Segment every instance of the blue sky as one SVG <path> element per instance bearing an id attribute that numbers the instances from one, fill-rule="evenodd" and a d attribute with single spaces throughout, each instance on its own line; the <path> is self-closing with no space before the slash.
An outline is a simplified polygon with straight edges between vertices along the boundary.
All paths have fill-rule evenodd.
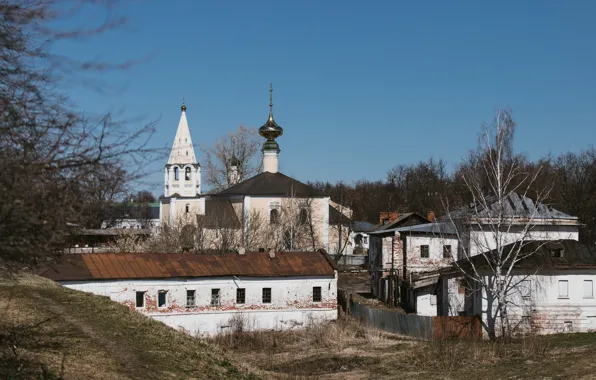
<path id="1" fill-rule="evenodd" d="M 360 179 L 380 180 L 393 165 L 418 162 L 432 156 L 445 159 L 451 169 L 474 146 L 482 123 L 490 120 L 496 107 L 509 106 L 518 124 L 516 149 L 532 158 L 586 148 L 596 140 L 594 113 L 596 102 L 596 1 L 509 1 L 489 2 L 467 1 L 166 1 L 149 0 L 128 3 L 117 11 L 131 18 L 126 27 L 90 41 L 58 45 L 59 52 L 82 58 L 96 57 L 114 61 L 151 57 L 125 72 L 108 72 L 100 78 L 118 89 L 107 96 L 75 87 L 69 90 L 77 104 L 92 113 L 122 110 L 127 117 L 140 117 L 146 120 L 159 119 L 154 144 L 161 146 L 172 142 L 179 118 L 181 97 L 185 97 L 194 144 L 212 144 L 216 138 L 242 125 L 258 127 L 267 120 L 269 82 L 274 82 L 274 116 L 285 132 L 279 141 L 281 171 L 300 180 L 354 181 Z M 148 178 L 156 195 L 160 195 L 164 162 L 153 165 L 155 174 Z"/>

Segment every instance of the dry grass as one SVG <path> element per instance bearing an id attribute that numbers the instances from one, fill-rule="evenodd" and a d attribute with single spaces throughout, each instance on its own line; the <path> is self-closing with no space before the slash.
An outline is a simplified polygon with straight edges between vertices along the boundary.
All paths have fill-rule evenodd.
<path id="1" fill-rule="evenodd" d="M 19 276 L 11 279 L 0 279 L 0 379 L 233 379 L 254 378 L 234 364 L 219 350 L 205 342 L 177 331 L 109 300 L 108 298 L 75 291 L 60 286 L 50 281 L 34 276 Z"/>
<path id="2" fill-rule="evenodd" d="M 256 367 L 263 378 L 274 379 L 382 379 L 410 378 L 415 379 L 480 379 L 591 378 L 596 371 L 594 350 L 596 343 L 596 334 L 578 334 L 541 337 L 528 337 L 508 344 L 488 341 L 448 341 L 423 342 L 382 332 L 362 325 L 349 318 L 328 324 L 310 327 L 301 330 L 281 332 L 245 332 L 246 322 L 240 322 L 237 331 L 216 338 L 212 341 L 232 356 L 247 361 Z"/>

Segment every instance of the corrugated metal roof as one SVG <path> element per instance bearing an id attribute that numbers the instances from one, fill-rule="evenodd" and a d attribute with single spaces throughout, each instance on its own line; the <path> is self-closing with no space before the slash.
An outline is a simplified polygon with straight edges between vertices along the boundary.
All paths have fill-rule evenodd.
<path id="1" fill-rule="evenodd" d="M 257 277 L 298 276 L 334 276 L 335 266 L 323 250 L 313 252 L 278 252 L 272 260 L 267 252 L 248 252 L 244 255 L 234 254 L 209 255 L 193 254 L 137 254 L 97 253 L 65 256 L 55 265 L 43 269 L 39 274 L 55 281 L 72 281 L 159 278 L 204 277 L 238 276 Z"/>
<path id="2" fill-rule="evenodd" d="M 516 218 L 550 219 L 558 219 L 577 220 L 577 217 L 572 216 L 555 209 L 548 205 L 543 203 L 537 202 L 529 197 L 513 192 L 506 197 L 503 209 L 503 213 L 505 217 Z M 453 212 L 451 215 L 455 218 L 463 216 L 471 216 L 481 218 L 491 218 L 495 217 L 497 210 L 497 196 L 487 197 L 488 209 L 483 208 L 479 205 L 474 205 L 473 203 L 468 206 Z M 479 207 L 476 212 L 475 207 Z"/>

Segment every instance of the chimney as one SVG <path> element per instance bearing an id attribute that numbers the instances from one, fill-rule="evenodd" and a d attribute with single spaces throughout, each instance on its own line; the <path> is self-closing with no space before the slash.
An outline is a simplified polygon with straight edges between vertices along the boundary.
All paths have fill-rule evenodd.
<path id="1" fill-rule="evenodd" d="M 244 247 L 240 247 L 238 250 L 238 254 L 241 255 L 245 255 L 246 250 L 245 249 Z"/>
<path id="2" fill-rule="evenodd" d="M 274 249 L 270 249 L 268 252 L 269 257 L 270 259 L 274 259 L 276 256 L 275 257 L 275 253 Z"/>
<path id="3" fill-rule="evenodd" d="M 398 218 L 398 211 L 392 211 L 388 212 L 380 212 L 380 224 L 386 224 L 390 223 L 394 221 Z"/>
<path id="4" fill-rule="evenodd" d="M 429 211 L 427 215 L 427 219 L 433 223 L 437 221 L 436 220 L 435 213 L 433 211 Z"/>

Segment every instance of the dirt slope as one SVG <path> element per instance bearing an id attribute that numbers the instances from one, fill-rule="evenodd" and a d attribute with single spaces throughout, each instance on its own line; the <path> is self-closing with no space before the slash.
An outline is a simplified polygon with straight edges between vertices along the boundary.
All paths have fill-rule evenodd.
<path id="1" fill-rule="evenodd" d="M 252 379 L 256 378 L 234 364 L 215 347 L 171 328 L 102 297 L 75 291 L 62 287 L 53 282 L 36 276 L 24 275 L 16 277 L 0 279 L 0 379 L 190 379 Z"/>

